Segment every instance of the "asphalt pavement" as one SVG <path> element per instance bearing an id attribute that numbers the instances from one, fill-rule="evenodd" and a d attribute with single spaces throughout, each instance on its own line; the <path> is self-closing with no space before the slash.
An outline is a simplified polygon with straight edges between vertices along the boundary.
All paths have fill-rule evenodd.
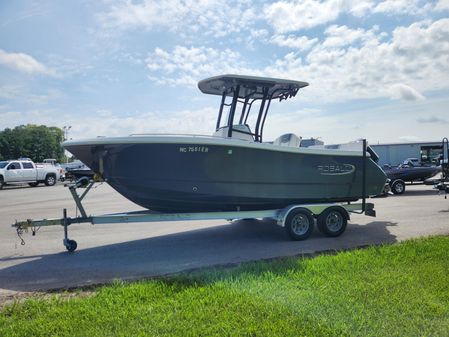
<path id="1" fill-rule="evenodd" d="M 449 235 L 449 199 L 445 199 L 429 186 L 421 185 L 408 186 L 404 195 L 373 199 L 377 213 L 376 218 L 359 215 L 353 215 L 345 233 L 337 238 L 323 237 L 316 229 L 308 241 L 290 241 L 284 229 L 269 221 L 249 220 L 230 222 L 225 220 L 165 222 L 129 224 L 104 224 L 100 225 L 78 224 L 69 226 L 69 236 L 78 242 L 78 249 L 73 253 L 68 253 L 63 245 L 63 227 L 57 226 L 40 228 L 34 237 L 30 232 L 23 235 L 26 245 L 22 244 L 11 224 L 16 220 L 62 217 L 62 208 L 68 208 L 68 216 L 76 216 L 75 205 L 67 188 L 59 184 L 52 187 L 8 187 L 0 191 L 0 298 L 23 292 L 75 287 L 112 282 L 116 279 L 131 280 L 160 276 L 209 266 L 238 264 L 242 262 L 317 253 L 323 251 L 349 249 L 373 244 L 392 243 L 410 238 L 440 234 Z M 94 215 L 137 210 L 142 209 L 121 196 L 105 183 L 90 191 L 84 202 L 88 214 Z"/>

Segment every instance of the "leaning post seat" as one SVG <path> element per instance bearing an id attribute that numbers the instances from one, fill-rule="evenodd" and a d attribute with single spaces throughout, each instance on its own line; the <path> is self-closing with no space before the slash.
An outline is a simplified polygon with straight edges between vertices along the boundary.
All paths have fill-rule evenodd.
<path id="1" fill-rule="evenodd" d="M 288 134 L 284 134 L 274 140 L 273 143 L 275 145 L 284 146 L 295 147 L 299 147 L 301 142 L 301 137 L 299 137 L 296 135 L 292 133 L 286 133 Z"/>
<path id="2" fill-rule="evenodd" d="M 254 138 L 248 125 L 244 124 L 237 124 L 232 126 L 232 138 L 249 141 L 254 141 Z M 226 138 L 228 134 L 228 132 L 229 126 L 225 126 L 220 128 L 215 132 L 214 132 L 213 136 Z"/>

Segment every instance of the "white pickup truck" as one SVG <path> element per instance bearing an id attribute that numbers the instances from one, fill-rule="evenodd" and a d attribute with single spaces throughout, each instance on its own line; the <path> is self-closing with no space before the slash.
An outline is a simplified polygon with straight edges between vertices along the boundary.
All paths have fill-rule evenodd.
<path id="1" fill-rule="evenodd" d="M 49 165 L 37 165 L 33 162 L 29 160 L 9 160 L 7 161 L 0 161 L 0 189 L 2 189 L 4 185 L 28 184 L 33 187 L 37 186 L 40 183 L 44 183 L 48 186 L 52 186 L 56 184 L 60 174 L 56 167 Z"/>

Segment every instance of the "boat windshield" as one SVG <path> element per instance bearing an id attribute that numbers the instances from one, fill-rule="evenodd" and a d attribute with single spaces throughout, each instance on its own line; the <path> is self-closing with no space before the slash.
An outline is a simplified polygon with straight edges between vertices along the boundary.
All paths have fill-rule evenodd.
<path id="1" fill-rule="evenodd" d="M 6 167 L 6 165 L 9 163 L 6 161 L 0 161 L 0 169 Z"/>
<path id="2" fill-rule="evenodd" d="M 304 82 L 272 78 L 235 75 L 223 75 L 202 80 L 198 84 L 199 89 L 204 93 L 218 95 L 222 96 L 216 127 L 216 132 L 221 129 L 225 129 L 227 137 L 232 137 L 233 132 L 245 134 L 251 137 L 257 142 L 262 142 L 265 121 L 272 99 L 278 99 L 281 101 L 295 96 L 300 88 L 307 87 L 308 83 Z M 257 110 L 256 114 L 252 119 L 252 132 L 249 123 L 249 118 L 251 110 Z M 227 118 L 222 119 L 223 113 L 227 111 Z"/>

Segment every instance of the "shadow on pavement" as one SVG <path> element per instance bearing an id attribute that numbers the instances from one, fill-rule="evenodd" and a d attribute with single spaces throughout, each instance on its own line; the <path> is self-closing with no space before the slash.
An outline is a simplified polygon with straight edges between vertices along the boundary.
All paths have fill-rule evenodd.
<path id="1" fill-rule="evenodd" d="M 242 262 L 315 253 L 322 251 L 349 249 L 366 245 L 396 242 L 396 237 L 387 229 L 397 223 L 378 221 L 371 222 L 365 225 L 350 224 L 342 236 L 335 238 L 324 237 L 316 230 L 307 241 L 290 241 L 283 228 L 274 225 L 268 221 L 245 220 L 202 229 L 91 248 L 82 249 L 82 242 L 78 240 L 79 250 L 71 254 L 65 251 L 55 254 L 43 255 L 31 261 L 16 264 L 0 270 L 0 289 L 19 291 L 46 290 L 107 283 L 115 279 L 130 280 L 164 275 L 211 266 L 237 264 Z M 35 256 L 21 257 L 2 258 L 2 262 L 10 262 Z"/>
<path id="2" fill-rule="evenodd" d="M 414 190 L 407 187 L 404 193 L 400 195 L 397 195 L 391 194 L 387 197 L 396 198 L 414 197 L 417 196 L 429 196 L 434 195 L 432 196 L 438 197 L 438 192 L 437 190 L 430 187 L 429 188 L 428 190 L 421 190 L 423 189 L 418 190 Z"/>

